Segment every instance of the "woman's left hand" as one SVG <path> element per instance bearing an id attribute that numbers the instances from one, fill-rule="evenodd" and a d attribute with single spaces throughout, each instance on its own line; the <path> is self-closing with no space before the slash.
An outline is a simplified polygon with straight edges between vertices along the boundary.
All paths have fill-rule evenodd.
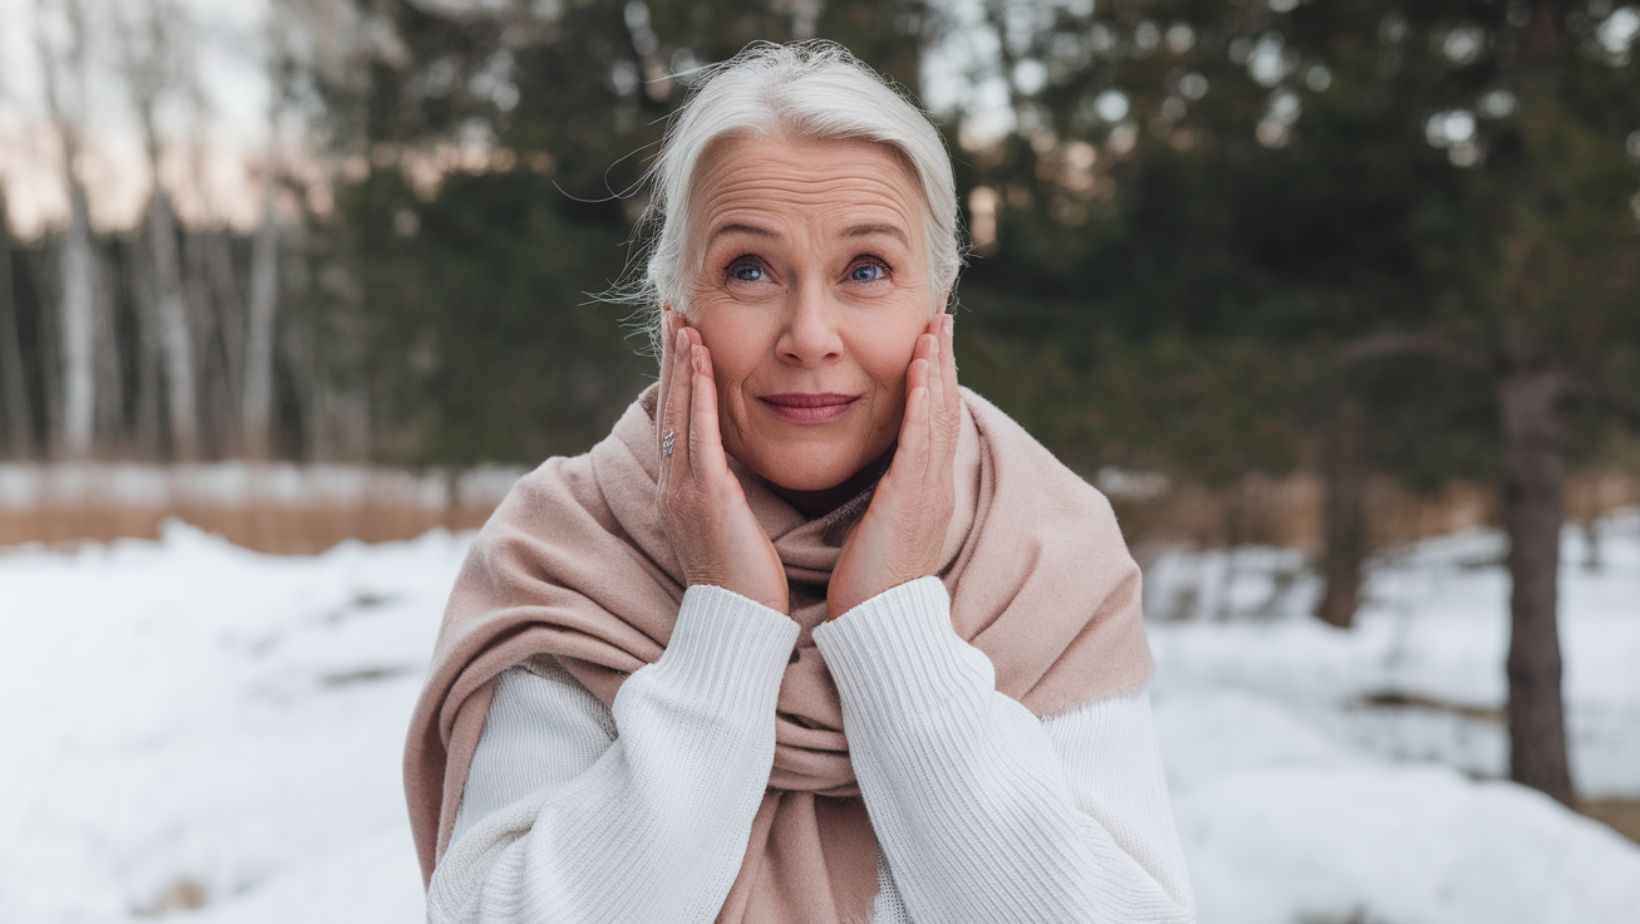
<path id="1" fill-rule="evenodd" d="M 828 586 L 827 619 L 834 619 L 880 592 L 935 571 L 954 509 L 954 463 L 961 409 L 952 344 L 954 319 L 943 311 L 931 319 L 924 334 L 919 336 L 907 371 L 905 411 L 892 462 L 879 481 L 869 505 L 848 534 L 831 573 Z"/>

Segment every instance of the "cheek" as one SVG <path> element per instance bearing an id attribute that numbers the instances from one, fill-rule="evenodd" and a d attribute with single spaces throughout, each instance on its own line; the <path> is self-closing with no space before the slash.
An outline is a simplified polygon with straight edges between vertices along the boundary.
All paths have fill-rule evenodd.
<path id="1" fill-rule="evenodd" d="M 714 376 L 720 385 L 736 382 L 745 377 L 755 359 L 758 348 L 746 331 L 727 327 L 709 320 L 704 320 L 695 325 L 702 341 L 710 353 Z"/>
<path id="2" fill-rule="evenodd" d="M 760 347 L 744 329 L 730 328 L 704 321 L 696 325 L 702 341 L 710 352 L 713 376 L 716 387 L 720 432 L 726 443 L 732 446 L 753 437 L 755 430 L 749 430 L 756 411 L 751 405 L 754 399 L 746 393 L 746 382 L 753 378 L 760 358 Z"/>
<path id="3" fill-rule="evenodd" d="M 880 387 L 895 393 L 902 389 L 915 344 L 915 336 L 909 339 L 897 338 L 880 339 L 865 345 L 857 355 L 862 366 L 875 383 Z"/>

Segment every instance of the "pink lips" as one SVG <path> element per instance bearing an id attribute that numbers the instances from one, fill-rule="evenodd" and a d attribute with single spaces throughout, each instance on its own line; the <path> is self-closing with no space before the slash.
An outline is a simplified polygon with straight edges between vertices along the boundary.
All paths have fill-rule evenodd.
<path id="1" fill-rule="evenodd" d="M 783 393 L 773 395 L 761 396 L 760 400 L 775 414 L 783 419 L 800 423 L 821 423 L 839 418 L 851 408 L 859 396 L 834 393 Z"/>

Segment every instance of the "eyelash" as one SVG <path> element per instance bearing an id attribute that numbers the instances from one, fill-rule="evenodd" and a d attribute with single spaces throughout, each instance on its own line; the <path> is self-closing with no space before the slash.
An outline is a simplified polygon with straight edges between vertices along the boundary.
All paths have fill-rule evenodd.
<path id="1" fill-rule="evenodd" d="M 892 268 L 889 263 L 876 255 L 867 253 L 860 255 L 850 267 L 849 272 L 851 274 L 862 265 L 876 265 L 883 271 L 883 275 L 876 279 L 864 280 L 852 280 L 867 283 L 883 281 L 893 274 Z M 760 260 L 751 254 L 743 254 L 730 261 L 725 268 L 726 281 L 754 282 L 762 280 L 737 280 L 734 275 L 735 271 L 742 266 L 755 266 L 759 269 L 766 272 Z"/>

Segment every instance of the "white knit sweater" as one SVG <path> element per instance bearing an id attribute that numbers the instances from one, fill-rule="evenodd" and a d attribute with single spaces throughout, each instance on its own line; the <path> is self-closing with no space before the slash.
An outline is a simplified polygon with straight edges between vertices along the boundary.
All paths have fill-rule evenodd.
<path id="1" fill-rule="evenodd" d="M 875 924 L 989 922 L 1108 922 L 1112 924 L 1188 924 L 1195 921 L 1194 901 L 1151 722 L 1149 692 L 1094 700 L 1044 720 L 996 689 L 989 657 L 957 635 L 949 619 L 949 595 L 932 575 L 893 587 L 812 631 L 815 643 L 838 687 L 853 766 L 880 846 Z M 776 696 L 800 629 L 787 615 L 723 588 L 697 584 L 686 590 L 671 641 L 658 659 L 630 675 L 609 710 L 549 658 L 533 659 L 502 674 L 473 760 L 449 849 L 434 872 L 428 894 L 428 924 L 555 922 L 709 922 L 715 918 L 737 873 L 773 762 Z"/>

